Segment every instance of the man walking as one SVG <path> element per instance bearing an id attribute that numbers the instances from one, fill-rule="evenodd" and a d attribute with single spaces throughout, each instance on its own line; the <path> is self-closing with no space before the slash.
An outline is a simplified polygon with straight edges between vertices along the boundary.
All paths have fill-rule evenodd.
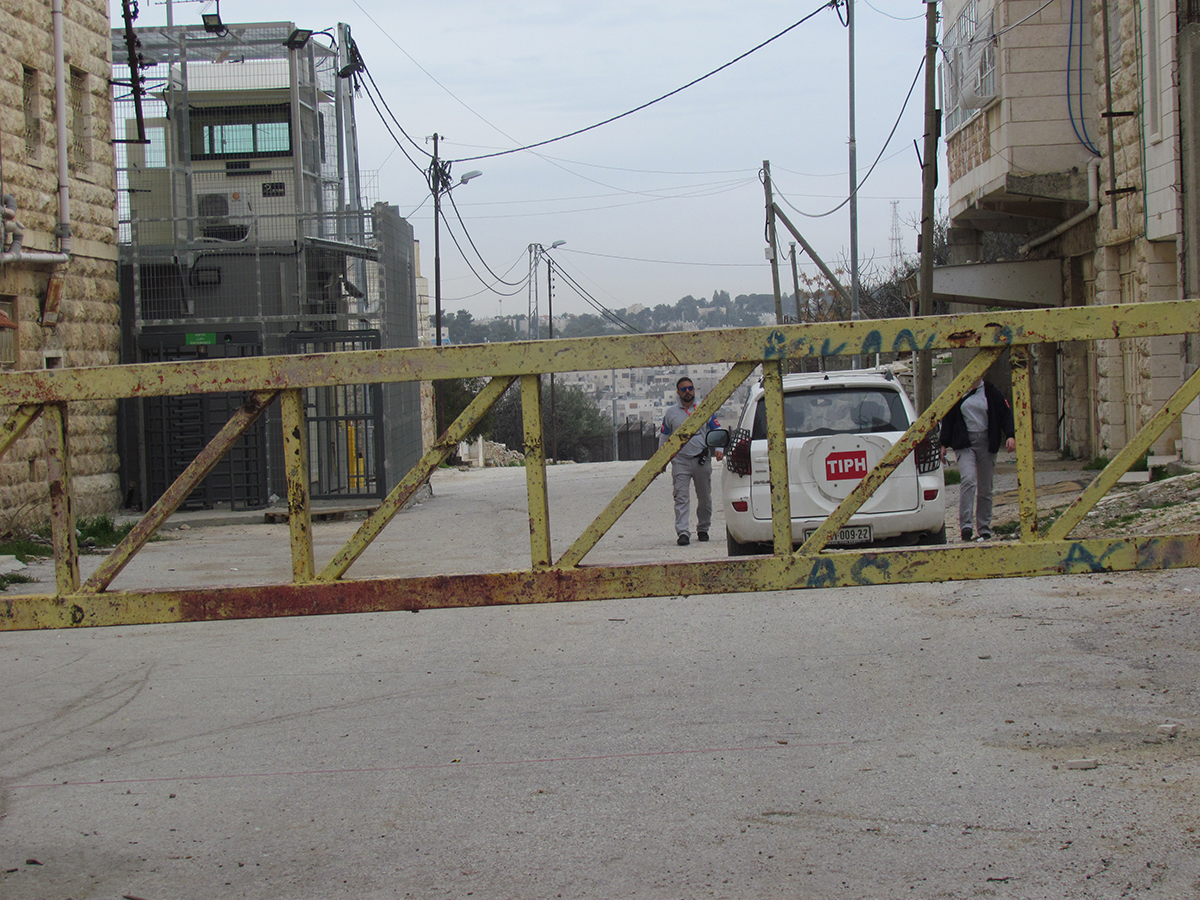
<path id="1" fill-rule="evenodd" d="M 694 482 L 697 501 L 697 537 L 700 542 L 708 541 L 712 515 L 711 478 L 711 467 L 708 462 L 709 450 L 706 444 L 706 433 L 720 426 L 714 415 L 680 450 L 673 459 L 671 467 L 674 499 L 675 527 L 678 545 L 682 546 L 690 544 L 689 524 L 691 486 Z M 659 434 L 658 442 L 660 449 L 674 433 L 696 410 L 695 389 L 691 379 L 685 376 L 677 381 L 678 404 L 667 409 Z M 717 461 L 723 459 L 723 452 L 719 448 L 713 452 Z"/>

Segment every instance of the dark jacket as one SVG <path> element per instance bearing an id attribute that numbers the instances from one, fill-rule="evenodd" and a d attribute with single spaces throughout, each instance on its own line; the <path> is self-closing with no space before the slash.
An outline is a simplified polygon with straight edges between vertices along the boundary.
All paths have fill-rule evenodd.
<path id="1" fill-rule="evenodd" d="M 989 382 L 983 382 L 988 411 L 988 448 L 990 453 L 997 453 L 1006 439 L 1015 436 L 1015 430 L 1012 410 L 1001 391 Z M 962 399 L 951 410 L 942 421 L 940 434 L 941 446 L 956 449 L 963 449 L 970 446 L 970 439 L 961 410 Z"/>

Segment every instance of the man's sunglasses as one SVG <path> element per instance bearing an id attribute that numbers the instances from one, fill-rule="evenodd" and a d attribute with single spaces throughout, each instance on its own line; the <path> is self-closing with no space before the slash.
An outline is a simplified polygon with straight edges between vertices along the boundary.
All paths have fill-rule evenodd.
<path id="1" fill-rule="evenodd" d="M 682 393 L 694 393 L 694 387 L 690 386 L 680 387 L 679 391 Z"/>

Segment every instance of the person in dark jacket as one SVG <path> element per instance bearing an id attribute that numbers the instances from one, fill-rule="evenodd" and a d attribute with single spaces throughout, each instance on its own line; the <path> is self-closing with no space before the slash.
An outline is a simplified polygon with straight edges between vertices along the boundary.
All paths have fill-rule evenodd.
<path id="1" fill-rule="evenodd" d="M 979 380 L 943 419 L 940 432 L 943 460 L 948 446 L 955 450 L 960 474 L 959 516 L 962 540 L 969 543 L 977 533 L 979 541 L 990 540 L 993 503 L 993 481 L 996 457 L 1002 442 L 1009 453 L 1015 450 L 1015 431 L 1012 410 L 1001 391 L 989 382 Z"/>

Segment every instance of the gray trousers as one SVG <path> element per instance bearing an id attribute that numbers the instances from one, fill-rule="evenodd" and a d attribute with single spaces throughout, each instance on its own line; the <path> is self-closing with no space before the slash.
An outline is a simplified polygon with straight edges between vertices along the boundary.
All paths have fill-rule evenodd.
<path id="1" fill-rule="evenodd" d="M 976 536 L 990 535 L 993 506 L 993 484 L 996 455 L 988 451 L 988 436 L 986 432 L 969 432 L 971 447 L 956 450 L 957 462 L 961 477 L 959 500 L 959 514 L 960 528 L 974 527 Z"/>
<path id="2" fill-rule="evenodd" d="M 712 465 L 710 456 L 703 465 L 697 457 L 685 457 L 680 454 L 673 459 L 671 468 L 673 484 L 675 523 L 676 534 L 688 534 L 690 513 L 690 486 L 694 481 L 697 500 L 697 532 L 709 532 L 712 515 L 711 476 Z"/>

